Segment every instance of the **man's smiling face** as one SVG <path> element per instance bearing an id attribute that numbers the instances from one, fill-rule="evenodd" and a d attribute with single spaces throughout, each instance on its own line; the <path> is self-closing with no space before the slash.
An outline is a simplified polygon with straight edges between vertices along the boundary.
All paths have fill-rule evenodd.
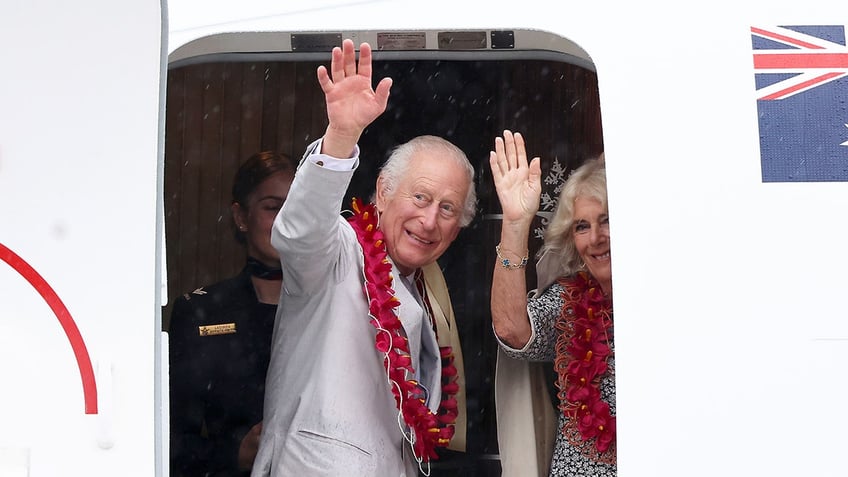
<path id="1" fill-rule="evenodd" d="M 454 159 L 422 149 L 413 155 L 405 172 L 394 190 L 387 191 L 382 177 L 378 178 L 376 203 L 380 216 L 380 227 L 385 237 L 388 253 L 400 271 L 406 275 L 418 268 L 436 261 L 446 250 L 460 231 L 460 222 L 469 185 L 466 172 Z"/>

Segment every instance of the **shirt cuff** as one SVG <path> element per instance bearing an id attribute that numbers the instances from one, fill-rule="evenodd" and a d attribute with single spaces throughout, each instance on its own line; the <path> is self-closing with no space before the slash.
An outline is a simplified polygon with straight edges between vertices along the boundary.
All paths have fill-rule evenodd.
<path id="1" fill-rule="evenodd" d="M 351 158 L 342 159 L 317 152 L 321 150 L 323 138 L 317 141 L 312 153 L 307 156 L 306 160 L 320 166 L 330 170 L 343 172 L 355 169 L 358 163 L 360 150 L 357 143 L 354 148 Z"/>

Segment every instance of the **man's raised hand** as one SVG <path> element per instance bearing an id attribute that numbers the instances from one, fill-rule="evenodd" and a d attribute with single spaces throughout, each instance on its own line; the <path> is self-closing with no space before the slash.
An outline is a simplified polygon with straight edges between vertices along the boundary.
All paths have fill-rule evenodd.
<path id="1" fill-rule="evenodd" d="M 363 130 L 386 110 L 392 78 L 384 78 L 372 90 L 372 57 L 370 45 L 366 43 L 360 44 L 360 55 L 358 66 L 353 41 L 345 38 L 341 48 L 337 47 L 333 49 L 330 73 L 323 64 L 317 71 L 318 81 L 325 95 L 329 123 L 323 141 L 322 152 L 335 157 L 345 158 L 350 156 Z"/>

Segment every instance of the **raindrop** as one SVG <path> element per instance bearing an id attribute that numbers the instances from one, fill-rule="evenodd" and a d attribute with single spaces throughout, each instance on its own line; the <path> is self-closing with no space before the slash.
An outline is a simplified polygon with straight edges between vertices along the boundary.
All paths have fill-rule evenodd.
<path id="1" fill-rule="evenodd" d="M 53 226 L 51 231 L 54 238 L 58 239 L 62 239 L 66 237 L 67 233 L 67 229 L 65 225 L 57 222 Z"/>

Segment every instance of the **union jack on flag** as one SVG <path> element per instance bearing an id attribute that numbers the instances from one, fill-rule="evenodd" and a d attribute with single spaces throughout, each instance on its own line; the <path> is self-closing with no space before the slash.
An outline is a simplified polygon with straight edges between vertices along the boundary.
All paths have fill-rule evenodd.
<path id="1" fill-rule="evenodd" d="M 760 139 L 760 147 L 763 182 L 776 182 L 848 181 L 848 53 L 844 25 L 832 26 L 809 26 L 751 27 Z"/>

